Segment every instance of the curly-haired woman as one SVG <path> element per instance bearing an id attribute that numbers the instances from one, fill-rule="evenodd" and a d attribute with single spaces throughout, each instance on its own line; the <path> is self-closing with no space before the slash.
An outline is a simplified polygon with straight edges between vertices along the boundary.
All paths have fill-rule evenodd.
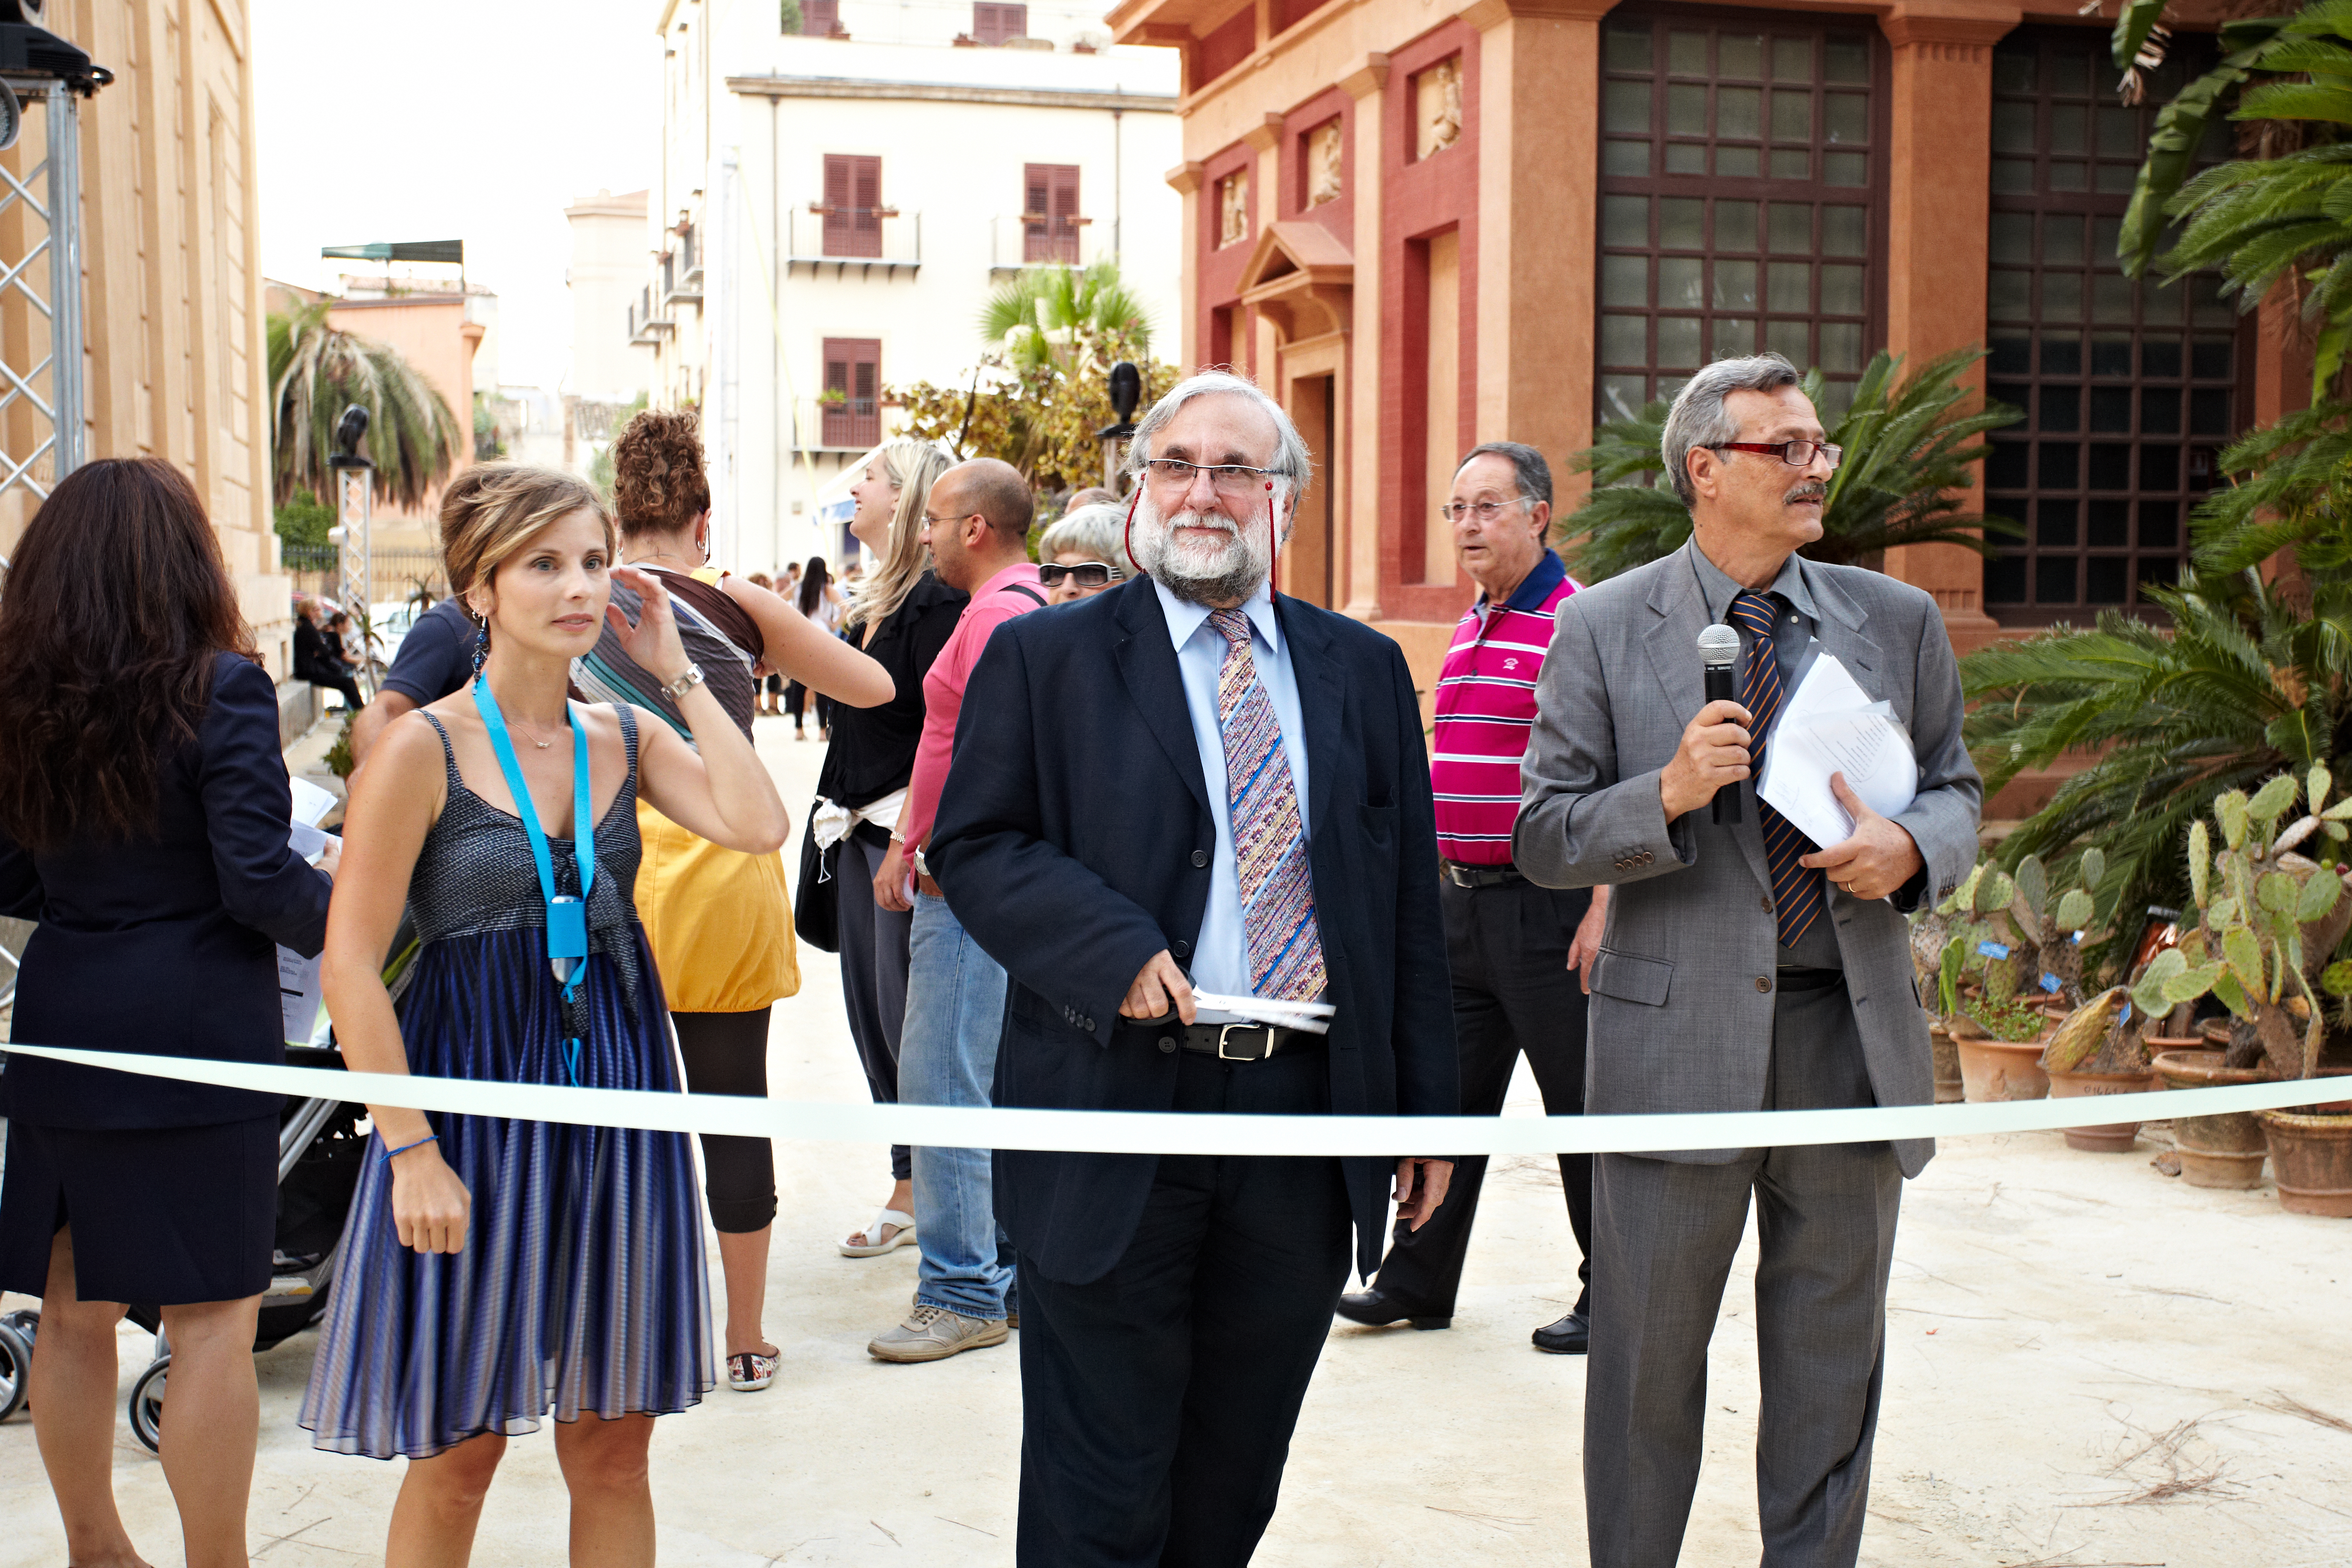
<path id="1" fill-rule="evenodd" d="M 688 653 L 703 668 L 709 686 L 747 740 L 752 734 L 760 675 L 772 670 L 851 706 L 887 702 L 895 690 L 884 668 L 772 592 L 710 566 L 710 498 L 694 413 L 649 410 L 634 417 L 613 445 L 615 503 L 624 562 L 657 577 L 667 591 Z M 745 855 L 702 840 L 641 801 L 637 816 L 646 852 L 635 897 L 660 971 L 691 1092 L 765 1096 L 770 1007 L 800 987 L 784 870 L 777 854 Z M 761 1325 L 775 1190 L 772 1146 L 765 1138 L 704 1135 L 708 1200 L 726 1280 L 725 1353 L 730 1386 L 744 1393 L 769 1386 L 780 1356 Z M 574 669 L 579 685 L 589 696 L 636 704 L 687 735 L 681 713 L 611 627 Z M 616 584 L 613 601 L 633 615 L 636 595 Z"/>

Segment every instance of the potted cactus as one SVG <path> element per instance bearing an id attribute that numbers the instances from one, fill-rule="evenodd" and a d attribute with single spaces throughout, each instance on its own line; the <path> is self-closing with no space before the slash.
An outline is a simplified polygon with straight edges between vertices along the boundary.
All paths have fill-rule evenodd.
<path id="1" fill-rule="evenodd" d="M 2211 811 L 2223 841 L 2218 850 L 2202 818 L 2189 827 L 2189 870 L 2200 920 L 2175 954 L 2158 955 L 2141 979 L 2148 1001 L 2177 1005 L 2210 992 L 2231 1010 L 2230 1044 L 2224 1052 L 2172 1052 L 2158 1061 L 2159 1075 L 2168 1087 L 2213 1081 L 2215 1069 L 2235 1079 L 2319 1077 L 2329 1012 L 2352 1016 L 2352 963 L 2330 961 L 2352 924 L 2352 897 L 2346 896 L 2344 846 L 2352 834 L 2352 798 L 2331 802 L 2334 782 L 2327 768 L 2318 766 L 2300 783 L 2291 774 L 2273 778 L 2252 796 L 2233 789 L 2216 799 Z M 2352 1217 L 2352 1101 L 2297 1111 L 2252 1113 L 2265 1139 L 2282 1206 L 2295 1212 Z M 2197 1148 L 2210 1142 L 2244 1142 L 2248 1128 L 2216 1125 L 2227 1118 L 2190 1118 L 2181 1123 L 2184 1171 L 2191 1153 L 2235 1155 L 2240 1186 L 2259 1178 L 2259 1157 L 2251 1148 Z M 2308 810 L 2281 825 L 2300 797 L 2307 798 Z"/>
<path id="2" fill-rule="evenodd" d="M 1939 1006 L 1958 1061 L 1965 1098 L 1979 1101 L 2041 1098 L 2049 1092 L 2049 1082 L 2038 1060 L 2055 1020 L 2044 1008 L 2081 1004 L 2080 933 L 2095 907 L 2086 887 L 2075 886 L 2053 899 L 2046 869 L 2037 856 L 2027 856 L 2013 875 L 1982 863 L 1914 933 L 1915 962 L 1937 943 L 1934 978 Z M 2095 879 L 2102 868 L 2096 850 L 2085 855 L 2086 876 Z"/>

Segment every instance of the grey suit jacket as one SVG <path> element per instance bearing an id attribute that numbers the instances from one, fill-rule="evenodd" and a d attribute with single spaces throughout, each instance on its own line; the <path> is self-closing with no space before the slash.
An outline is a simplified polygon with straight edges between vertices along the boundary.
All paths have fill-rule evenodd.
<path id="1" fill-rule="evenodd" d="M 1774 1019 L 1777 928 L 1752 784 L 1738 827 L 1714 825 L 1706 807 L 1665 822 L 1658 779 L 1704 702 L 1704 674 L 1695 640 L 1710 619 L 1688 546 L 1673 555 L 1576 594 L 1561 603 L 1543 673 L 1513 841 L 1515 863 L 1536 883 L 1559 887 L 1614 884 L 1602 949 L 1591 969 L 1587 1110 L 1594 1113 L 1754 1111 L 1765 1105 Z M 1982 785 L 1961 739 L 1962 696 L 1955 658 L 1933 600 L 1924 591 L 1869 570 L 1802 561 L 1800 570 L 1820 612 L 1815 637 L 1874 698 L 1889 702 L 1912 736 L 1921 772 L 1916 801 L 1895 819 L 1916 840 L 1927 869 L 1893 899 L 1864 901 L 1829 888 L 1829 907 L 1876 1103 L 1930 1103 L 1933 1085 L 1928 1029 L 1915 983 L 1903 913 L 1942 899 L 1974 863 Z M 1933 1154 L 1932 1139 L 1895 1145 L 1903 1173 L 1916 1176 Z M 1665 1153 L 1659 1157 L 1701 1163 L 1729 1162 L 1740 1150 Z"/>

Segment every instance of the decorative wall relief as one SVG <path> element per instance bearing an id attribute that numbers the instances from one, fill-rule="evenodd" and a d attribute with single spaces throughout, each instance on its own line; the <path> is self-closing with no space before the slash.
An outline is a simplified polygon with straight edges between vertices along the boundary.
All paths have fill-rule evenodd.
<path id="1" fill-rule="evenodd" d="M 1249 201 L 1250 180 L 1246 169 L 1220 179 L 1217 185 L 1219 210 L 1219 247 L 1245 241 L 1250 235 Z"/>
<path id="2" fill-rule="evenodd" d="M 1460 139 L 1464 119 L 1461 59 L 1457 54 L 1414 76 L 1415 159 L 1426 158 L 1454 144 Z"/>
<path id="3" fill-rule="evenodd" d="M 1313 208 L 1337 199 L 1343 193 L 1342 121 L 1336 118 L 1308 132 L 1306 141 L 1307 164 L 1307 205 Z"/>

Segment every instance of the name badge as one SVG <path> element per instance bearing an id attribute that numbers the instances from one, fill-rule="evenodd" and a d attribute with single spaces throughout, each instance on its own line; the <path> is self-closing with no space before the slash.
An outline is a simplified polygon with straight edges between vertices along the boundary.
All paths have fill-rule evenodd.
<path id="1" fill-rule="evenodd" d="M 580 898 L 570 895 L 558 895 L 547 903 L 547 951 L 551 959 L 580 959 L 588 956 L 588 931 L 585 904 Z"/>

